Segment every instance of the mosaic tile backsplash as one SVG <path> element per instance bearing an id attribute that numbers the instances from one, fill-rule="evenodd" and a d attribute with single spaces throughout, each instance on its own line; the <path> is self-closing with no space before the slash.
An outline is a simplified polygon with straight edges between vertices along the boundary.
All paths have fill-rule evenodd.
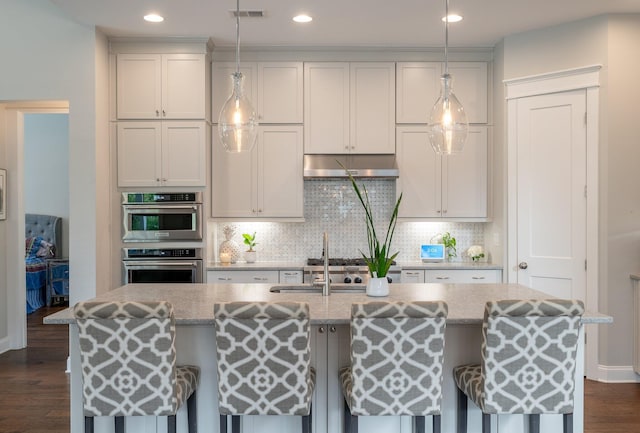
<path id="1" fill-rule="evenodd" d="M 367 237 L 364 211 L 351 185 L 347 180 L 334 179 L 314 179 L 304 181 L 304 222 L 285 222 L 279 223 L 267 222 L 248 222 L 210 223 L 209 234 L 214 243 L 209 256 L 217 259 L 217 250 L 220 243 L 225 239 L 222 231 L 225 224 L 234 224 L 237 228 L 234 240 L 242 245 L 242 233 L 256 233 L 258 261 L 304 261 L 310 257 L 320 258 L 322 254 L 322 235 L 326 230 L 329 235 L 329 257 L 360 257 L 360 250 L 367 252 Z M 438 234 L 449 232 L 456 238 L 458 255 L 454 261 L 471 261 L 463 254 L 470 245 L 484 245 L 484 223 L 474 223 L 398 222 L 392 243 L 392 251 L 399 251 L 397 262 L 410 262 L 419 260 L 420 245 L 427 243 Z M 386 179 L 361 179 L 357 183 L 366 187 L 374 213 L 378 238 L 383 239 L 386 234 L 390 216 L 396 201 L 395 181 Z"/>

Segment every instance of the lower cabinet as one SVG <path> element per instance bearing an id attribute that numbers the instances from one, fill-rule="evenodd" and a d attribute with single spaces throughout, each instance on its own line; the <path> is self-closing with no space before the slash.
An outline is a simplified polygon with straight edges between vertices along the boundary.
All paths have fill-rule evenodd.
<path id="1" fill-rule="evenodd" d="M 458 269 L 456 270 L 425 270 L 425 283 L 502 283 L 502 271 L 498 269 Z"/>
<path id="2" fill-rule="evenodd" d="M 411 284 L 414 283 L 424 283 L 425 275 L 425 270 L 401 270 L 401 283 Z"/>
<path id="3" fill-rule="evenodd" d="M 237 283 L 243 284 L 244 283 L 279 283 L 279 271 L 275 270 L 262 271 L 236 270 L 213 270 L 211 271 L 207 271 L 207 283 L 226 283 L 230 284 Z"/>

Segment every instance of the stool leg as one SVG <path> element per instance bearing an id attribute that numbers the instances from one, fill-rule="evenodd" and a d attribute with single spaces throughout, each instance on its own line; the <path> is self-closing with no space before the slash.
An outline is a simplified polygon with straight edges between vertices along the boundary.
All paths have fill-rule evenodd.
<path id="1" fill-rule="evenodd" d="M 459 388 L 457 390 L 457 433 L 467 433 L 467 397 L 465 393 Z"/>
<path id="2" fill-rule="evenodd" d="M 232 415 L 232 433 L 240 433 L 240 416 L 238 415 Z"/>
<path id="3" fill-rule="evenodd" d="M 345 420 L 344 418 L 345 433 L 358 433 L 358 420 L 357 416 L 352 415 L 346 399 L 344 401 L 344 414 Z"/>
<path id="4" fill-rule="evenodd" d="M 489 414 L 482 413 L 482 433 L 491 433 L 491 415 Z"/>
<path id="5" fill-rule="evenodd" d="M 433 433 L 441 433 L 441 416 L 439 413 L 438 415 L 434 415 L 432 416 L 433 418 L 432 423 L 433 421 Z"/>
<path id="6" fill-rule="evenodd" d="M 197 401 L 196 392 L 194 391 L 191 396 L 187 400 L 187 404 L 188 426 L 188 433 L 197 433 Z"/>
<path id="7" fill-rule="evenodd" d="M 176 415 L 171 415 L 167 416 L 167 429 L 168 433 L 176 433 Z"/>
<path id="8" fill-rule="evenodd" d="M 228 416 L 220 414 L 222 415 L 219 415 L 220 421 L 220 433 L 227 433 L 227 417 Z"/>
<path id="9" fill-rule="evenodd" d="M 87 433 L 94 433 L 94 421 L 93 417 L 85 416 L 85 423 L 84 432 Z"/>
<path id="10" fill-rule="evenodd" d="M 115 429 L 116 433 L 123 433 L 125 432 L 125 428 L 124 417 L 122 416 L 116 416 L 115 419 Z"/>
<path id="11" fill-rule="evenodd" d="M 569 413 L 567 414 L 563 414 L 563 432 L 566 433 L 573 433 L 573 413 Z"/>
<path id="12" fill-rule="evenodd" d="M 415 433 L 425 433 L 425 417 L 423 416 L 414 416 L 415 426 Z"/>
<path id="13" fill-rule="evenodd" d="M 539 433 L 540 431 L 540 415 L 538 414 L 530 414 L 529 417 L 529 433 Z"/>

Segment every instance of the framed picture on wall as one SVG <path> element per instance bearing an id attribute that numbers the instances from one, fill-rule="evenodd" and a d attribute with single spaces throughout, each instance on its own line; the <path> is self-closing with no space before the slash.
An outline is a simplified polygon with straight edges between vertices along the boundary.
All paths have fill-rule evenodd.
<path id="1" fill-rule="evenodd" d="M 0 169 L 0 220 L 5 220 L 6 218 L 6 169 Z"/>

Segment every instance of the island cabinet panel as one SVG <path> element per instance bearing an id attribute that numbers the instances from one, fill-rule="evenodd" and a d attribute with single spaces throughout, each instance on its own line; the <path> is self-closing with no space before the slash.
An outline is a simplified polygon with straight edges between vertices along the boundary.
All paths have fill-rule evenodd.
<path id="1" fill-rule="evenodd" d="M 123 53 L 116 56 L 116 107 L 118 119 L 205 119 L 206 81 L 205 54 L 135 54 Z"/>
<path id="2" fill-rule="evenodd" d="M 415 220 L 470 221 L 486 221 L 488 217 L 488 127 L 478 126 L 470 127 L 468 138 L 462 153 L 450 156 L 437 156 L 429 144 L 428 126 L 402 126 L 397 128 L 397 158 L 400 174 L 396 185 L 398 194 L 403 193 L 403 202 L 399 212 L 399 218 Z"/>
<path id="3" fill-rule="evenodd" d="M 208 284 L 217 283 L 274 283 L 275 284 L 279 282 L 279 272 L 276 270 L 269 271 L 237 270 L 211 270 L 207 272 L 207 280 Z"/>
<path id="4" fill-rule="evenodd" d="M 346 154 L 351 153 L 374 154 L 395 154 L 395 64 L 391 62 L 311 62 L 304 65 L 304 104 L 305 154 Z"/>
<path id="5" fill-rule="evenodd" d="M 502 270 L 478 269 L 462 269 L 458 270 L 424 270 L 424 283 L 443 283 L 447 284 L 462 283 L 480 284 L 485 283 L 493 284 L 502 282 Z"/>
<path id="6" fill-rule="evenodd" d="M 404 270 L 404 268 L 401 272 L 401 283 L 425 283 L 425 270 Z"/>
<path id="7" fill-rule="evenodd" d="M 217 127 L 213 127 L 212 172 L 212 218 L 287 219 L 300 219 L 304 218 L 303 199 L 303 161 L 302 126 L 267 125 L 259 127 L 257 143 L 251 152 L 229 153 L 224 150 L 218 136 Z"/>

